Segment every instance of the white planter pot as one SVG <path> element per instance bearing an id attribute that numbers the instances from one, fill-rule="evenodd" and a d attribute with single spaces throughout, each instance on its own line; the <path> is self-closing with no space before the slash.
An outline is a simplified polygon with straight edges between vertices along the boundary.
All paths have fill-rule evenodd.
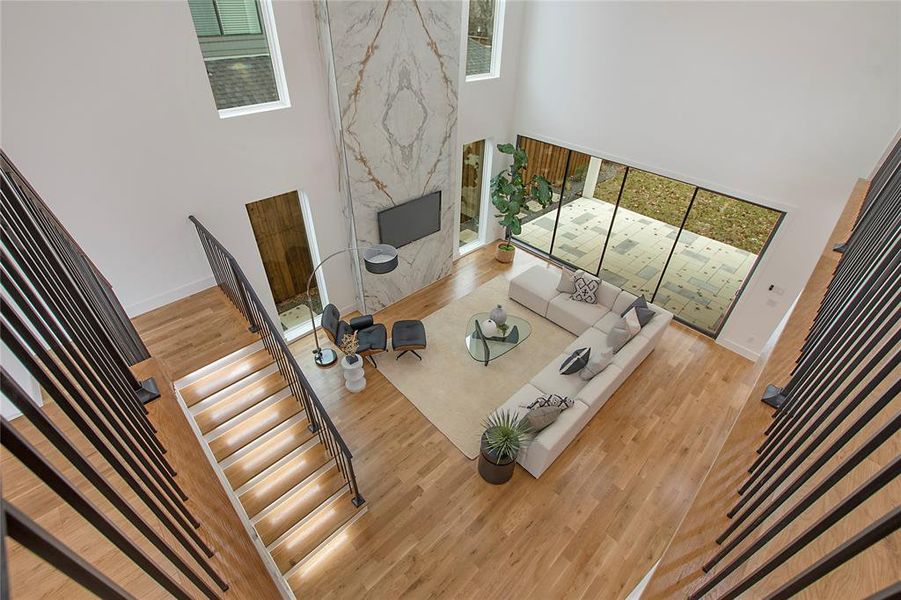
<path id="1" fill-rule="evenodd" d="M 366 386 L 366 381 L 363 366 L 364 361 L 362 357 L 358 356 L 356 361 L 352 364 L 348 362 L 348 357 L 345 356 L 341 361 L 345 380 L 345 387 L 351 392 L 356 393 L 362 391 Z"/>

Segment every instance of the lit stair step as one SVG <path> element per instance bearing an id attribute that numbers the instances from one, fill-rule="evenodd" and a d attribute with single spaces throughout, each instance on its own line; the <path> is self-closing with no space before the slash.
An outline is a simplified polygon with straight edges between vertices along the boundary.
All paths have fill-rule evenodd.
<path id="1" fill-rule="evenodd" d="M 244 347 L 213 362 L 183 377 L 174 383 L 175 387 L 180 390 L 194 383 L 203 377 L 225 366 L 233 363 L 251 354 L 264 347 L 261 340 Z"/>
<path id="2" fill-rule="evenodd" d="M 368 512 L 368 504 L 357 509 L 355 513 L 324 540 L 303 558 L 282 575 L 289 585 L 294 591 L 302 587 L 301 580 L 307 566 L 312 566 L 321 560 L 325 560 L 330 552 L 339 546 L 346 536 L 349 529 Z"/>
<path id="3" fill-rule="evenodd" d="M 288 494 L 298 485 L 302 485 L 322 468 L 334 464 L 327 452 L 322 444 L 316 444 L 295 458 L 294 458 L 248 489 L 239 498 L 247 513 L 252 519 L 259 519 L 269 509 L 277 504 L 278 500 Z"/>
<path id="4" fill-rule="evenodd" d="M 291 395 L 286 395 L 260 411 L 218 436 L 211 439 L 209 445 L 217 461 L 221 461 L 228 456 L 259 438 L 280 424 L 301 411 L 301 407 L 297 400 Z"/>
<path id="5" fill-rule="evenodd" d="M 351 495 L 349 490 L 338 495 L 325 507 L 285 539 L 269 549 L 271 554 L 279 570 L 287 576 L 309 559 L 313 553 L 340 533 L 342 528 L 361 512 L 351 503 Z"/>
<path id="6" fill-rule="evenodd" d="M 319 476 L 303 485 L 288 496 L 282 498 L 277 507 L 254 524 L 264 544 L 269 546 L 278 544 L 312 520 L 320 509 L 327 506 L 330 498 L 348 485 L 336 467 L 327 470 Z"/>
<path id="7" fill-rule="evenodd" d="M 189 407 L 189 410 L 192 415 L 196 415 L 221 401 L 258 382 L 272 374 L 278 372 L 278 368 L 276 364 L 272 364 L 244 378 L 228 387 L 221 390 Z"/>
<path id="8" fill-rule="evenodd" d="M 304 451 L 308 442 L 312 445 L 319 442 L 308 429 L 305 421 L 279 434 L 224 470 L 226 477 L 238 496 L 242 494 L 260 480 L 287 462 L 292 456 L 297 456 Z"/>
<path id="9" fill-rule="evenodd" d="M 241 426 L 249 420 L 266 411 L 273 406 L 279 403 L 290 396 L 290 391 L 286 386 L 265 399 L 252 405 L 235 415 L 220 423 L 204 434 L 204 438 L 210 441 L 226 435 L 233 430 Z"/>
<path id="10" fill-rule="evenodd" d="M 269 375 L 252 384 L 237 391 L 208 408 L 196 414 L 195 419 L 202 433 L 206 434 L 245 411 L 272 396 L 288 385 L 280 373 L 276 372 Z"/>
<path id="11" fill-rule="evenodd" d="M 268 431 L 260 437 L 247 444 L 218 462 L 220 467 L 224 470 L 242 459 L 251 453 L 257 448 L 265 444 L 271 439 L 299 423 L 308 424 L 305 413 L 301 411 Z"/>
<path id="12" fill-rule="evenodd" d="M 241 358 L 234 362 L 223 366 L 181 389 L 181 394 L 187 405 L 191 406 L 211 395 L 239 381 L 249 375 L 265 367 L 273 362 L 271 355 L 263 348 Z"/>

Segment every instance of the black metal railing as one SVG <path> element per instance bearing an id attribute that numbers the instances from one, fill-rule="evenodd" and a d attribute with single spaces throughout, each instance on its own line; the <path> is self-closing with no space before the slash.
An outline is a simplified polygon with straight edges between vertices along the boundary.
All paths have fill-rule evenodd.
<path id="1" fill-rule="evenodd" d="M 0 418 L 0 442 L 9 453 L 149 577 L 175 598 L 216 598 L 229 587 L 208 561 L 214 553 L 197 531 L 201 525 L 186 505 L 187 498 L 145 408 L 146 390 L 130 371 L 131 360 L 146 358 L 146 350 L 103 278 L 3 153 L 0 177 L 0 216 L 2 220 L 0 331 L 5 353 L 0 385 L 3 397 L 23 415 L 13 422 Z M 131 598 L 130 594 L 3 498 L 4 533 L 71 578 L 104 598 Z M 12 377 L 7 369 L 15 358 L 55 406 L 52 415 L 25 391 L 23 376 Z M 77 431 L 104 464 L 96 466 L 66 434 L 65 429 Z M 87 483 L 76 484 L 47 457 L 58 453 Z M 138 533 L 129 535 L 116 525 L 112 516 L 117 513 Z M 147 543 L 155 549 L 162 561 L 146 554 Z M 107 501 L 102 506 L 89 498 L 98 494 Z M 146 510 L 134 509 L 132 502 L 142 502 Z M 4 553 L 3 566 L 13 570 Z"/>
<path id="2" fill-rule="evenodd" d="M 309 428 L 318 435 L 320 440 L 335 461 L 340 472 L 349 485 L 354 506 L 361 506 L 365 501 L 359 491 L 353 466 L 353 457 L 347 445 L 323 407 L 315 391 L 303 373 L 290 350 L 279 328 L 274 324 L 256 293 L 234 257 L 193 215 L 188 217 L 195 226 L 217 284 L 243 316 L 250 326 L 251 331 L 259 333 L 266 349 L 272 357 L 295 398 L 302 406 L 310 423 Z"/>
<path id="3" fill-rule="evenodd" d="M 895 146 L 873 181 L 788 381 L 781 391 L 782 401 L 737 494 L 741 496 L 727 514 L 731 522 L 716 540 L 721 548 L 702 566 L 708 577 L 689 595 L 692 600 L 714 594 L 720 598 L 735 598 L 747 592 L 864 503 L 895 483 L 901 472 L 901 458 L 897 454 L 873 474 L 874 454 L 897 444 L 901 420 L 896 401 L 901 391 L 901 213 L 901 143 Z M 856 513 L 862 529 L 802 571 L 790 573 L 789 581 L 766 597 L 789 598 L 900 529 L 901 519 L 897 506 L 874 521 L 866 514 Z M 862 484 L 842 498 L 838 491 L 852 476 Z M 822 513 L 815 520 L 810 512 L 816 505 Z M 744 572 L 749 560 L 757 566 L 748 573 Z M 797 534 L 785 544 L 787 531 Z M 729 581 L 732 587 L 717 587 Z"/>

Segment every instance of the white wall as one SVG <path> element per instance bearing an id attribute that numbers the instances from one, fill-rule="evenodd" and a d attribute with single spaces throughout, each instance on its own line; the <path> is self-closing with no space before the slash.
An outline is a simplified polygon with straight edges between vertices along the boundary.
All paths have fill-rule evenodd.
<path id="1" fill-rule="evenodd" d="M 562 2 L 529 2 L 524 25 L 514 126 L 517 132 L 636 166 L 789 212 L 786 219 L 717 341 L 749 356 L 756 356 L 806 281 L 856 179 L 868 175 L 901 124 L 900 3 L 708 3 Z M 785 290 L 782 295 L 767 291 L 770 283 Z"/>
<path id="2" fill-rule="evenodd" d="M 466 35 L 468 20 L 468 4 L 464 4 L 461 49 L 460 97 L 458 130 L 459 152 L 462 158 L 462 145 L 487 138 L 491 143 L 490 173 L 486 171 L 483 176 L 486 180 L 510 164 L 508 157 L 496 151 L 498 143 L 514 143 L 516 134 L 513 120 L 521 51 L 523 19 L 526 8 L 525 2 L 507 0 L 504 5 L 500 69 L 497 77 L 465 81 Z M 494 218 L 494 210 L 486 200 L 482 208 L 489 211 L 487 222 L 489 227 L 485 239 L 489 242 L 503 236 L 503 231 Z M 459 209 L 456 216 L 455 230 L 459 231 Z M 460 196 L 459 190 L 456 196 L 458 204 Z"/>
<path id="3" fill-rule="evenodd" d="M 2 2 L 2 103 L 0 144 L 110 280 L 130 315 L 138 314 L 211 285 L 211 274 L 187 215 L 194 214 L 232 251 L 272 313 L 274 306 L 244 204 L 295 189 L 307 194 L 322 256 L 348 244 L 337 189 L 337 162 L 328 121 L 326 90 L 310 2 L 275 2 L 274 10 L 292 107 L 286 109 L 220 120 L 210 90 L 187 2 Z M 349 260 L 333 259 L 324 270 L 330 299 L 341 308 L 357 304 Z"/>

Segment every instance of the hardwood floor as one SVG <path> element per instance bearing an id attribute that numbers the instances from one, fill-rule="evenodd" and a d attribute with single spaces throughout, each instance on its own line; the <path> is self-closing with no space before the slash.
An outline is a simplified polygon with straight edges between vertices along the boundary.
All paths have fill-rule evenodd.
<path id="1" fill-rule="evenodd" d="M 160 441 L 168 448 L 167 457 L 178 473 L 177 480 L 189 497 L 187 506 L 203 525 L 197 532 L 216 553 L 210 562 L 230 585 L 229 591 L 221 595 L 223 599 L 278 598 L 278 592 L 199 445 L 181 411 L 165 373 L 153 358 L 138 365 L 134 370 L 141 378 L 154 377 L 163 396 L 148 405 L 151 420 L 158 429 Z M 139 599 L 172 597 L 122 554 L 93 527 L 4 449 L 0 464 L 2 468 L 3 496 L 80 555 Z M 10 588 L 12 599 L 53 598 L 94 598 L 92 594 L 14 542 L 8 539 Z M 13 426 L 29 440 L 119 527 L 187 590 L 195 589 L 70 465 L 22 416 L 13 420 Z M 171 546 L 180 550 L 172 537 L 144 505 L 53 404 L 45 404 L 44 411 L 133 507 Z M 185 551 L 180 554 L 192 565 Z"/>
<path id="2" fill-rule="evenodd" d="M 445 597 L 624 598 L 662 555 L 732 425 L 753 380 L 754 364 L 684 326 L 673 324 L 659 346 L 614 395 L 539 481 L 518 467 L 511 483 L 496 488 L 482 481 L 475 468 L 409 401 L 372 367 L 366 366 L 368 386 L 360 395 L 346 392 L 339 368 L 319 369 L 312 362 L 313 339 L 307 336 L 291 347 L 353 453 L 356 472 L 370 511 L 331 545 L 327 553 L 288 581 L 300 596 L 316 598 L 395 598 Z M 134 319 L 150 350 L 175 379 L 254 341 L 223 296 L 215 288 Z M 542 260 L 519 250 L 512 266 L 497 263 L 490 246 L 458 260 L 452 275 L 376 314 L 376 320 L 389 325 L 397 319 L 422 318 L 502 273 L 507 279 Z"/>

